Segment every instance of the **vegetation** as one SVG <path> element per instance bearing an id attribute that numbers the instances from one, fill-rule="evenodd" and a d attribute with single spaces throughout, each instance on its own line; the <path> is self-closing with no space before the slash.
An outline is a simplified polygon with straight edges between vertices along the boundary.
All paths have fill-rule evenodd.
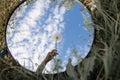
<path id="1" fill-rule="evenodd" d="M 55 74 L 51 74 L 45 75 L 46 74 L 41 75 L 41 79 L 39 79 L 37 75 L 34 73 L 21 67 L 17 66 L 17 64 L 13 58 L 11 61 L 5 61 L 7 60 L 1 57 L 0 60 L 0 80 L 42 80 L 120 80 L 120 63 L 119 65 L 120 59 L 120 16 L 120 0 L 95 0 L 96 10 L 95 8 L 92 12 L 91 9 L 91 7 L 89 5 L 88 7 L 92 16 L 93 22 L 94 23 L 90 25 L 93 25 L 95 29 L 95 37 L 94 42 L 88 56 L 78 65 L 74 67 L 69 64 L 68 70 L 62 73 Z M 5 40 L 5 27 L 8 19 L 12 11 L 20 2 L 20 0 L 0 0 L 0 50 L 1 50 L 6 47 Z M 78 0 L 81 1 L 84 5 L 86 0 Z M 67 74 L 70 73 L 72 72 L 75 74 Z"/>

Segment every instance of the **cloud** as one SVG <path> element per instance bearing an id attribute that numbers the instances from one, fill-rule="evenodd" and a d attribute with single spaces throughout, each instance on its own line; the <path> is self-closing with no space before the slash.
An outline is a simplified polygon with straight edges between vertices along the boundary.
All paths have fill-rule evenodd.
<path id="1" fill-rule="evenodd" d="M 55 41 L 51 38 L 53 37 L 55 33 L 62 33 L 64 30 L 65 26 L 64 19 L 64 15 L 66 11 L 66 8 L 63 6 L 60 7 L 57 5 L 53 7 L 50 6 L 50 0 L 36 0 L 35 2 L 31 4 L 31 7 L 25 6 L 24 10 L 19 13 L 18 11 L 16 14 L 20 15 L 16 17 L 19 18 L 15 20 L 16 24 L 10 25 L 9 25 L 7 30 L 12 32 L 10 33 L 13 33 L 6 37 L 8 38 L 7 42 L 10 43 L 12 42 L 12 44 L 8 45 L 11 52 L 14 57 L 19 60 L 19 61 L 23 66 L 25 65 L 27 69 L 29 69 L 35 72 L 39 64 L 43 61 L 46 56 L 48 52 L 55 48 Z M 72 57 L 71 52 L 72 49 L 70 48 L 67 49 L 66 54 L 61 52 L 65 52 L 60 49 L 64 46 L 62 46 L 64 43 L 64 38 L 62 38 L 62 41 L 61 41 L 59 46 L 58 46 L 60 53 L 60 55 L 66 55 L 62 63 L 61 64 L 62 67 L 64 67 L 63 71 L 64 69 L 65 71 L 65 66 L 66 66 L 68 58 L 71 57 L 72 59 L 72 63 L 75 65 L 78 59 L 76 57 Z M 80 45 L 76 46 L 79 47 L 79 51 L 82 57 L 85 57 L 87 52 L 89 51 L 89 48 L 86 46 L 78 46 Z M 53 60 L 46 65 L 45 69 L 49 70 L 47 71 L 52 71 L 54 62 Z M 14 25 L 15 29 L 10 29 L 10 27 Z M 34 65 L 34 70 L 32 66 L 33 65 Z M 14 15 L 13 18 L 16 18 Z M 47 72 L 44 69 L 45 73 Z M 61 59 L 61 56 L 57 56 L 60 57 Z M 21 14 L 22 12 L 22 16 Z M 33 64 L 31 63 L 33 62 Z M 19 32 L 16 32 L 17 31 Z"/>
<path id="2" fill-rule="evenodd" d="M 44 59 L 48 52 L 55 48 L 55 42 L 51 39 L 54 33 L 58 33 L 63 31 L 62 30 L 64 27 L 64 23 L 63 23 L 65 11 L 65 8 L 63 7 L 51 7 L 54 9 L 51 9 L 53 13 L 48 13 L 45 11 L 49 9 L 50 2 L 51 1 L 47 0 L 44 2 L 44 0 L 37 0 L 34 4 L 33 2 L 31 7 L 27 7 L 25 6 L 23 7 L 25 10 L 19 13 L 18 11 L 16 14 L 18 19 L 14 22 L 18 22 L 17 23 L 13 25 L 16 29 L 14 30 L 19 30 L 20 32 L 15 33 L 13 29 L 12 32 L 12 33 L 9 37 L 8 35 L 9 40 L 8 42 L 9 44 L 11 40 L 13 41 L 13 45 L 10 47 L 9 47 L 12 54 L 23 66 L 25 65 L 27 69 L 29 69 L 35 71 L 37 68 L 36 64 L 38 64 L 39 65 Z M 51 61 L 46 65 L 46 69 L 50 71 L 53 66 L 53 61 Z M 37 23 L 41 21 L 43 20 L 45 21 L 40 23 L 46 23 L 41 25 Z M 45 19 L 44 17 L 47 13 L 48 15 L 49 16 Z M 30 58 L 32 63 L 33 61 L 33 64 L 29 62 Z M 34 69 L 30 66 L 33 65 L 34 65 Z M 19 14 L 23 13 L 22 14 L 22 15 Z M 15 18 L 15 17 L 16 16 L 12 17 Z M 22 18 L 22 19 L 19 18 L 23 17 Z M 12 37 L 10 36 L 13 35 Z M 27 42 L 24 41 L 26 40 Z M 33 33 L 34 32 L 36 33 Z M 23 59 L 24 58 L 26 59 Z M 30 64 L 27 64 L 28 63 Z"/>

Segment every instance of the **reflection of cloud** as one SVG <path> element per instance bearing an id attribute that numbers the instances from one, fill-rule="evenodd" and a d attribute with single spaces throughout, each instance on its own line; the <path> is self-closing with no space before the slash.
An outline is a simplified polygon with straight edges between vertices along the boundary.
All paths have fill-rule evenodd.
<path id="1" fill-rule="evenodd" d="M 27 63 L 30 61 L 25 61 L 20 58 L 26 57 L 27 58 L 31 58 L 31 59 L 34 64 L 33 64 L 35 67 L 33 70 L 30 62 L 30 66 L 28 65 L 27 65 L 29 69 L 35 71 L 38 65 L 35 64 L 40 64 L 44 59 L 49 51 L 50 51 L 55 48 L 55 41 L 52 40 L 53 36 L 55 33 L 59 33 L 62 34 L 65 29 L 65 25 L 64 16 L 66 10 L 65 7 L 56 5 L 55 7 L 49 5 L 50 1 L 48 0 L 36 0 L 36 2 L 34 4 L 32 3 L 31 7 L 27 7 L 24 11 L 26 11 L 27 12 L 23 15 L 19 16 L 16 22 L 16 24 L 14 24 L 15 29 L 12 30 L 10 29 L 12 33 L 13 34 L 9 35 L 8 43 L 11 43 L 11 40 L 13 44 L 10 48 L 11 53 L 14 54 L 13 56 L 18 59 L 21 64 L 24 65 L 24 62 Z M 68 38 L 67 40 L 67 37 L 72 37 L 69 34 L 66 38 L 64 35 L 68 33 L 66 33 L 62 35 L 62 41 L 58 43 L 59 47 L 58 45 L 59 51 L 58 49 L 59 56 L 62 60 L 61 66 L 64 66 L 64 70 L 67 63 L 68 58 L 70 58 L 72 59 L 72 63 L 74 64 L 76 63 L 78 59 L 72 55 L 72 51 L 73 45 L 72 47 L 67 44 Z M 81 44 L 77 46 L 79 54 L 83 57 L 85 57 L 87 52 L 89 51 L 89 48 L 86 46 L 80 46 Z M 51 71 L 53 69 L 54 65 L 53 60 L 46 65 L 46 69 L 49 71 Z M 16 30 L 19 30 L 19 32 L 16 32 Z M 71 43 L 69 43 L 68 41 L 69 44 L 73 44 Z M 19 13 L 18 13 L 16 14 L 21 14 Z M 71 26 L 70 26 L 68 27 L 73 27 Z M 73 21 L 72 19 L 71 21 Z M 8 27 L 10 27 L 9 25 Z M 75 39 L 74 41 L 76 41 Z M 65 47 L 64 45 L 65 43 Z"/>
<path id="2" fill-rule="evenodd" d="M 70 58 L 72 59 L 72 65 L 76 65 L 81 62 L 83 58 L 85 58 L 88 53 L 90 49 L 91 48 L 86 45 L 82 46 L 80 45 L 75 46 L 77 47 L 72 47 L 67 49 L 66 54 L 68 54 L 64 57 L 67 58 L 67 61 L 69 57 Z M 74 48 L 75 48 L 77 53 L 76 55 L 74 54 L 73 49 Z M 87 42 L 86 44 L 88 44 Z M 90 44 L 90 43 L 89 42 L 89 44 Z M 67 63 L 66 62 L 66 64 L 67 64 Z"/>
<path id="3" fill-rule="evenodd" d="M 21 64 L 24 65 L 25 61 L 20 58 L 23 58 L 25 56 L 27 58 L 31 58 L 34 63 L 35 68 L 34 69 L 34 70 L 30 67 L 29 66 L 30 70 L 31 70 L 35 71 L 37 67 L 36 68 L 36 64 L 40 64 L 44 59 L 44 58 L 47 54 L 50 51 L 55 48 L 55 44 L 51 39 L 54 33 L 61 33 L 63 28 L 64 28 L 63 17 L 63 16 L 65 12 L 65 8 L 63 7 L 55 7 L 52 12 L 53 12 L 53 15 L 44 10 L 48 10 L 49 6 L 49 0 L 46 1 L 46 2 L 39 0 L 38 0 L 30 7 L 28 7 L 26 13 L 24 15 L 20 15 L 20 13 L 16 13 L 21 16 L 17 18 L 23 17 L 23 19 L 18 19 L 18 24 L 15 24 L 17 30 L 20 30 L 20 32 L 16 33 L 11 33 L 15 35 L 9 38 L 14 42 L 14 43 L 12 47 L 14 46 L 14 48 L 10 48 L 11 53 L 15 54 L 13 56 L 18 59 Z M 51 60 L 47 65 L 46 68 L 46 69 L 50 71 L 53 65 L 50 64 L 53 64 Z M 43 20 L 44 18 L 44 24 L 40 25 L 36 22 L 40 21 L 39 22 Z M 34 35 L 32 32 L 33 30 L 37 31 Z M 45 20 L 44 16 L 47 15 L 48 13 L 48 16 Z M 27 43 L 23 41 L 26 39 L 27 41 L 28 39 Z M 38 61 L 38 57 L 40 54 L 40 58 Z M 21 46 L 16 46 L 19 45 L 20 45 L 21 43 Z M 26 61 L 26 63 L 28 62 L 30 61 Z M 20 52 L 19 53 L 19 54 L 16 53 Z M 9 41 L 8 42 L 9 44 Z M 17 43 L 19 44 L 16 44 Z"/>
<path id="4" fill-rule="evenodd" d="M 65 56 L 66 58 L 71 56 L 71 48 L 69 48 L 66 50 L 66 54 L 68 55 Z"/>

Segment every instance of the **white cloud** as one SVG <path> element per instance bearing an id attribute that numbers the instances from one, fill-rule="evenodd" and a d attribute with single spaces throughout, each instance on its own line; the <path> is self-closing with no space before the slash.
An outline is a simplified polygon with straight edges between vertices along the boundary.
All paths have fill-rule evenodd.
<path id="1" fill-rule="evenodd" d="M 45 28 L 46 31 L 48 31 L 48 33 L 53 31 L 54 29 L 52 25 L 51 23 L 51 25 L 47 25 Z"/>
<path id="2" fill-rule="evenodd" d="M 9 36 L 10 39 L 11 37 L 13 42 L 13 46 L 9 48 L 13 56 L 16 57 L 23 66 L 25 62 L 26 64 L 30 62 L 28 60 L 24 61 L 25 60 L 21 58 L 27 57 L 25 58 L 31 58 L 34 64 L 34 69 L 32 69 L 31 64 L 32 66 L 31 62 L 30 65 L 25 65 L 28 66 L 27 68 L 34 71 L 37 69 L 36 63 L 37 64 L 39 65 L 44 59 L 48 52 L 55 48 L 55 43 L 52 39 L 52 36 L 56 33 L 62 33 L 65 27 L 64 24 L 64 15 L 66 10 L 65 7 L 61 6 L 62 7 L 56 6 L 57 7 L 52 7 L 51 12 L 53 12 L 54 13 L 49 13 L 48 17 L 42 21 L 44 14 L 45 16 L 47 12 L 44 10 L 47 10 L 49 8 L 50 0 L 37 0 L 33 5 L 31 9 L 27 12 L 26 11 L 26 16 L 21 20 L 17 21 L 19 22 L 19 25 L 16 25 L 16 30 L 18 30 L 21 32 L 13 33 L 10 35 Z M 46 69 L 49 71 L 51 71 L 53 67 L 53 62 L 51 61 L 46 65 Z M 69 48 L 66 53 L 67 53 L 67 56 L 64 56 L 68 58 L 71 52 L 71 49 Z M 65 70 L 65 66 L 67 63 L 67 59 L 60 65 L 64 66 L 64 70 Z M 25 39 L 29 40 L 26 42 L 21 42 Z M 76 61 L 76 59 L 77 58 L 73 57 L 73 61 L 75 61 L 74 64 Z M 12 37 L 10 36 L 13 35 L 14 33 L 14 36 Z M 87 47 L 85 47 L 86 51 L 87 50 Z M 80 48 L 82 49 L 84 50 L 84 48 Z M 64 40 L 63 38 L 62 42 Z M 7 42 L 10 43 L 10 41 Z M 37 23 L 39 22 L 40 24 Z M 44 23 L 46 24 L 41 24 Z M 18 12 L 17 14 L 19 14 Z M 15 55 L 17 56 L 14 56 Z"/>
<path id="3" fill-rule="evenodd" d="M 44 59 L 44 58 L 50 50 L 51 51 L 55 46 L 55 42 L 51 39 L 54 33 L 62 32 L 62 30 L 64 27 L 64 23 L 61 22 L 64 20 L 64 16 L 65 10 L 63 7 L 59 9 L 59 7 L 54 7 L 56 8 L 52 11 L 54 15 L 49 14 L 49 16 L 46 20 L 45 23 L 47 24 L 43 24 L 40 29 L 36 29 L 35 29 L 36 34 L 33 34 L 32 31 L 35 31 L 31 28 L 38 28 L 39 24 L 38 26 L 37 21 L 42 19 L 42 17 L 46 14 L 45 9 L 49 8 L 49 5 L 50 1 L 48 0 L 45 3 L 43 0 L 39 0 L 35 2 L 32 7 L 31 10 L 28 11 L 25 17 L 21 20 L 19 20 L 19 26 L 18 24 L 16 28 L 21 32 L 16 33 L 12 39 L 14 43 L 14 48 L 11 48 L 11 53 L 14 53 L 13 56 L 16 55 L 15 57 L 16 57 L 23 66 L 25 62 L 26 64 L 30 61 L 29 60 L 25 61 L 26 60 L 22 59 L 25 55 L 25 58 L 31 58 L 32 56 L 32 61 L 35 62 L 34 64 L 26 65 L 28 69 L 35 71 L 37 69 L 36 64 L 40 64 Z M 53 66 L 53 62 L 51 61 L 46 65 L 46 69 L 50 71 Z M 25 42 L 20 43 L 20 42 L 25 39 L 29 40 L 28 41 L 27 43 Z M 30 66 L 32 65 L 36 66 L 34 68 Z M 19 45 L 15 44 L 19 42 Z M 40 56 L 39 60 L 38 58 L 40 54 Z M 39 46 L 35 46 L 35 44 L 37 45 Z M 40 42 L 40 43 L 37 42 L 41 41 Z M 20 44 L 21 46 L 21 47 L 19 46 Z M 62 12 L 60 11 L 63 10 Z M 20 54 L 17 53 L 19 52 Z M 19 14 L 18 12 L 17 14 Z M 37 30 L 37 33 L 36 31 Z M 22 46 L 23 45 L 25 46 Z"/>

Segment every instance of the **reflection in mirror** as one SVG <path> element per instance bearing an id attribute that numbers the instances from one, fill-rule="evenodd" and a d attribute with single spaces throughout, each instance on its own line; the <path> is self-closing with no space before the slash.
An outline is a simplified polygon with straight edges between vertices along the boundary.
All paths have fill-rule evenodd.
<path id="1" fill-rule="evenodd" d="M 54 73 L 61 72 L 66 70 L 66 66 L 68 62 L 68 59 L 71 58 L 71 64 L 74 66 L 81 62 L 83 58 L 85 58 L 89 51 L 93 41 L 93 37 L 94 31 L 93 27 L 91 25 L 91 17 L 87 10 L 82 4 L 75 0 L 31 0 L 33 1 L 25 2 L 22 4 L 15 10 L 10 19 L 7 26 L 6 37 L 8 47 L 13 57 L 23 66 L 28 69 L 32 71 L 36 71 L 37 68 L 45 58 L 48 53 L 54 49 L 56 49 L 58 53 L 51 61 L 47 63 L 46 67 L 44 68 L 43 73 Z"/>

